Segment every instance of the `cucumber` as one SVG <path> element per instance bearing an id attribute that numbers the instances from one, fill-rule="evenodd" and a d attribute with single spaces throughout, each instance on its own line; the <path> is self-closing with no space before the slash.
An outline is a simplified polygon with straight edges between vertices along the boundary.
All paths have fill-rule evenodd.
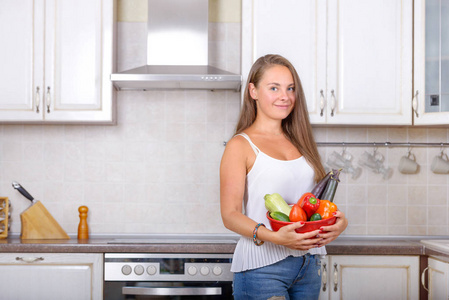
<path id="1" fill-rule="evenodd" d="M 331 171 L 326 174 L 315 186 L 312 190 L 311 192 L 316 198 L 321 199 L 321 195 L 322 195 L 325 189 L 328 182 L 329 182 L 330 178 L 333 173 L 332 169 Z"/>
<path id="2" fill-rule="evenodd" d="M 322 218 L 320 214 L 318 213 L 313 214 L 310 218 L 310 221 L 314 221 L 321 220 Z"/>
<path id="3" fill-rule="evenodd" d="M 275 211 L 276 212 L 271 212 L 270 214 L 271 218 L 272 218 L 279 221 L 290 222 L 290 221 L 289 217 L 285 214 L 281 212 Z"/>
<path id="4" fill-rule="evenodd" d="M 337 170 L 332 170 L 334 174 L 332 174 L 320 199 L 323 200 L 328 200 L 333 203 L 333 201 L 339 181 L 339 175 L 341 171 L 341 169 Z"/>

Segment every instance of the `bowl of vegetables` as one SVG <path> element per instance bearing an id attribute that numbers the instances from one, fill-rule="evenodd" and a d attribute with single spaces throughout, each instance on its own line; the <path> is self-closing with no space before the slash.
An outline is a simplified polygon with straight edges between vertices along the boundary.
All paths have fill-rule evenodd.
<path id="1" fill-rule="evenodd" d="M 301 227 L 294 230 L 298 233 L 304 233 L 312 231 L 319 229 L 323 226 L 327 226 L 335 224 L 336 220 L 335 216 L 332 217 L 315 221 L 306 221 L 304 225 Z M 273 231 L 277 231 L 284 226 L 289 225 L 295 223 L 290 221 L 289 222 L 285 221 L 282 221 L 274 219 L 270 216 L 270 212 L 267 212 L 267 217 Z"/>
<path id="2" fill-rule="evenodd" d="M 292 205 L 287 204 L 280 194 L 276 193 L 264 195 L 265 205 L 267 209 L 267 217 L 273 231 L 278 231 L 281 227 L 301 221 L 306 222 L 303 226 L 296 229 L 296 232 L 301 233 L 309 232 L 319 229 L 323 226 L 328 226 L 336 223 L 336 217 L 332 214 L 338 209 L 333 200 L 339 181 L 340 170 L 332 170 L 323 177 L 310 192 L 304 193 L 296 203 Z"/>
<path id="3" fill-rule="evenodd" d="M 338 208 L 334 203 L 328 200 L 320 200 L 311 193 L 304 193 L 296 203 L 292 205 L 288 205 L 282 197 L 277 193 L 265 195 L 265 205 L 268 210 L 267 213 L 267 217 L 270 223 L 272 230 L 277 231 L 282 227 L 297 222 L 306 222 L 302 227 L 296 229 L 296 232 L 301 233 L 309 232 L 319 229 L 323 226 L 327 226 L 335 224 L 336 218 L 333 214 Z"/>

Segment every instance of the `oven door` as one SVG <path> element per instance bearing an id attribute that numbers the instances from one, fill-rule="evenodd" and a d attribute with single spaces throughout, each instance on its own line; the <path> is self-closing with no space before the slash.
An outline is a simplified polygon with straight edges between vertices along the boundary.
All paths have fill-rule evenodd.
<path id="1" fill-rule="evenodd" d="M 185 300 L 190 299 L 232 299 L 232 282 L 228 281 L 210 282 L 134 282 L 136 281 L 125 282 L 119 281 L 121 282 L 105 282 L 104 291 L 104 299 L 108 300 L 131 299 L 181 299 Z"/>

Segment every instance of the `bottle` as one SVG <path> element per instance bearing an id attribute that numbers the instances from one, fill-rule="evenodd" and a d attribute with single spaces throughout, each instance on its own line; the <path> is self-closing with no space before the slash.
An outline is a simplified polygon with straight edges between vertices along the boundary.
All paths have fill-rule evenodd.
<path id="1" fill-rule="evenodd" d="M 88 209 L 86 206 L 80 206 L 78 209 L 79 213 L 80 221 L 78 228 L 78 239 L 88 239 L 89 237 L 89 233 L 87 221 Z"/>

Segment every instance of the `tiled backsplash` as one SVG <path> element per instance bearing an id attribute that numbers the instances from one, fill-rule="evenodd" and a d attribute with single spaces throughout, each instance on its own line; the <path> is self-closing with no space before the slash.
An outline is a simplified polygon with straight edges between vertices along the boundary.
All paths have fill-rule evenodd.
<path id="1" fill-rule="evenodd" d="M 345 234 L 378 235 L 449 235 L 448 229 L 449 203 L 449 175 L 434 174 L 430 169 L 431 162 L 435 156 L 440 154 L 440 147 L 414 147 L 410 148 L 420 166 L 417 174 L 403 175 L 398 170 L 398 165 L 401 157 L 407 155 L 408 147 L 378 147 L 376 151 L 382 154 L 385 158 L 385 165 L 393 169 L 392 177 L 386 181 L 381 176 L 362 166 L 362 172 L 360 177 L 354 180 L 349 174 L 342 174 L 335 201 L 341 210 L 345 212 L 350 222 Z M 400 143 L 404 142 L 429 143 L 448 142 L 449 132 L 446 128 L 429 128 L 395 127 L 393 128 L 314 128 L 316 140 L 322 142 L 382 142 Z M 358 161 L 364 151 L 373 153 L 374 147 L 346 147 L 345 151 L 353 156 L 353 164 L 358 167 Z M 333 151 L 342 153 L 344 147 L 319 147 L 324 163 Z"/>
<path id="2" fill-rule="evenodd" d="M 240 94 L 232 91 L 154 91 L 140 92 L 118 92 L 118 122 L 117 126 L 0 125 L 0 195 L 9 197 L 12 204 L 12 233 L 20 233 L 20 214 L 30 203 L 11 187 L 11 181 L 17 180 L 37 199 L 42 202 L 68 233 L 76 233 L 79 221 L 78 207 L 85 204 L 89 209 L 88 223 L 92 234 L 113 233 L 217 233 L 228 232 L 222 225 L 219 208 L 219 164 L 224 147 L 222 143 L 230 137 L 237 119 L 240 103 Z M 447 235 L 449 210 L 449 175 L 434 175 L 429 168 L 432 159 L 441 149 L 416 147 L 412 149 L 421 167 L 417 175 L 402 175 L 396 170 L 400 157 L 406 154 L 407 148 L 380 148 L 376 150 L 385 155 L 386 163 L 395 170 L 391 179 L 383 180 L 380 175 L 365 169 L 357 180 L 343 173 L 335 201 L 348 217 L 350 224 L 345 234 L 378 235 Z M 449 129 L 427 128 L 350 128 L 320 127 L 314 129 L 318 142 L 448 142 Z M 210 23 L 210 64 L 240 74 L 240 23 Z M 120 22 L 118 28 L 119 41 L 117 69 L 120 71 L 145 64 L 145 24 L 140 22 Z M 372 147 L 349 147 L 345 150 L 353 155 L 355 164 L 364 151 L 373 151 Z M 319 147 L 324 161 L 332 151 L 342 152 L 342 147 Z"/>

